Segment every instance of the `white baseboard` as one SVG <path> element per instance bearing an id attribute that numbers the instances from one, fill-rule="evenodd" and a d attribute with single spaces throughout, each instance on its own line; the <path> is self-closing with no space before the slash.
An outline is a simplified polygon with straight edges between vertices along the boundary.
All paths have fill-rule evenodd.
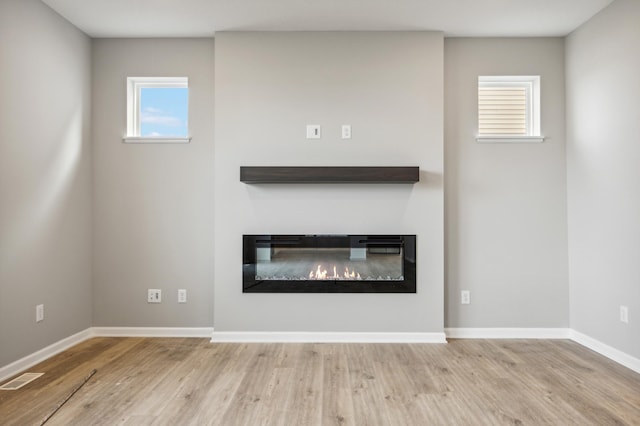
<path id="1" fill-rule="evenodd" d="M 588 336 L 574 330 L 571 330 L 571 340 L 572 340 L 616 362 L 640 374 L 640 359 L 634 357 Z"/>
<path id="2" fill-rule="evenodd" d="M 569 328 L 446 328 L 445 333 L 448 338 L 473 339 L 565 339 L 572 340 L 640 374 L 640 359 L 634 357 L 586 335 Z"/>
<path id="3" fill-rule="evenodd" d="M 400 332 L 396 333 L 356 332 L 229 332 L 213 331 L 211 341 L 214 342 L 238 342 L 285 343 L 446 343 L 445 334 L 436 332 L 432 333 L 406 333 Z"/>
<path id="4" fill-rule="evenodd" d="M 0 382 L 19 373 L 24 371 L 37 364 L 73 346 L 93 337 L 195 337 L 210 338 L 213 331 L 213 327 L 193 328 L 184 328 L 128 327 L 92 327 L 63 339 L 36 352 L 0 368 Z"/>
<path id="5" fill-rule="evenodd" d="M 0 382 L 21 372 L 28 369 L 33 366 L 75 345 L 92 337 L 91 327 L 85 330 L 63 339 L 27 356 L 0 368 Z"/>
<path id="6" fill-rule="evenodd" d="M 189 328 L 177 327 L 92 327 L 93 336 L 100 337 L 195 337 L 210 338 L 213 331 L 213 327 L 193 327 Z"/>
<path id="7" fill-rule="evenodd" d="M 302 342 L 325 343 L 446 343 L 446 338 L 489 339 L 570 339 L 640 374 L 640 360 L 588 336 L 568 328 L 447 328 L 444 333 L 369 333 L 333 332 L 218 332 L 210 327 L 181 328 L 177 327 L 158 328 L 154 327 L 92 327 L 63 339 L 17 361 L 0 368 L 0 382 L 17 374 L 73 346 L 93 337 L 190 337 L 211 338 L 211 342 Z"/>
<path id="8" fill-rule="evenodd" d="M 566 328 L 445 328 L 445 333 L 447 338 L 473 339 L 570 339 L 570 329 Z"/>

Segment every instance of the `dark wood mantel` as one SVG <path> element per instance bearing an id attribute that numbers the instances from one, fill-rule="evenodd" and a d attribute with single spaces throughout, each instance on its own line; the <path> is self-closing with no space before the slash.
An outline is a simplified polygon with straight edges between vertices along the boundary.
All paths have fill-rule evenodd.
<path id="1" fill-rule="evenodd" d="M 419 181 L 419 167 L 415 166 L 407 167 L 290 167 L 260 166 L 256 167 L 240 166 L 240 181 L 249 184 L 274 183 L 397 183 L 412 184 Z"/>

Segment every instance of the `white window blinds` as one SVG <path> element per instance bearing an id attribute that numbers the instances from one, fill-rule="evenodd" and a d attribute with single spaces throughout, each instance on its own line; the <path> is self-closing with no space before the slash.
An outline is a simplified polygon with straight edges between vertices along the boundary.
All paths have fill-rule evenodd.
<path id="1" fill-rule="evenodd" d="M 478 94 L 479 124 L 478 133 L 481 135 L 519 135 L 523 136 L 527 135 L 527 90 L 523 87 L 513 87 L 492 85 L 478 87 Z"/>
<path id="2" fill-rule="evenodd" d="M 479 76 L 478 81 L 478 138 L 495 137 L 499 138 L 512 137 L 525 137 L 540 136 L 540 129 L 539 76 Z"/>

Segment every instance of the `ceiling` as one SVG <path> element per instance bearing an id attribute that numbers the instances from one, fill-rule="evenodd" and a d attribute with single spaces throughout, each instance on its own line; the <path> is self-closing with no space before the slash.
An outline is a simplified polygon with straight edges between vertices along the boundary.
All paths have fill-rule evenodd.
<path id="1" fill-rule="evenodd" d="M 109 37 L 211 37 L 217 31 L 409 31 L 431 30 L 444 32 L 446 36 L 494 37 L 565 36 L 613 1 L 611 0 L 41 0 L 90 36 L 98 38 Z"/>

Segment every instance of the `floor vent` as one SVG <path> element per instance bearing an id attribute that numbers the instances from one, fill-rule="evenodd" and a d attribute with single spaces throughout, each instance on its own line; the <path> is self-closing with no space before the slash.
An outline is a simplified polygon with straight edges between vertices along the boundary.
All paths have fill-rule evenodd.
<path id="1" fill-rule="evenodd" d="M 17 377 L 1 386 L 0 385 L 0 390 L 15 390 L 19 389 L 29 383 L 33 381 L 43 375 L 45 373 L 25 373 L 18 377 Z"/>

